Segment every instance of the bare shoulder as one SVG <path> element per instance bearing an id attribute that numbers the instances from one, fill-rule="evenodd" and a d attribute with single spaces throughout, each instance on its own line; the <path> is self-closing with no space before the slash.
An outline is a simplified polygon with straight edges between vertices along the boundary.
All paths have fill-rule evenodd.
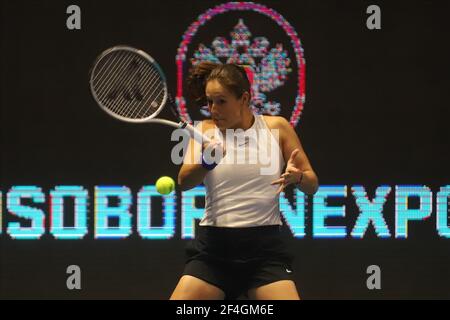
<path id="1" fill-rule="evenodd" d="M 278 130 L 284 129 L 291 124 L 283 117 L 281 116 L 277 116 L 263 115 L 263 117 L 265 121 L 269 128 L 270 129 L 280 129 Z"/>

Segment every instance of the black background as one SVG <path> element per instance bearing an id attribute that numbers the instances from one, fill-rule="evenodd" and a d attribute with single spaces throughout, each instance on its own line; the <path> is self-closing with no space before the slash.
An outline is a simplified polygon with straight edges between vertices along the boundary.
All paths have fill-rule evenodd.
<path id="1" fill-rule="evenodd" d="M 114 120 L 100 110 L 90 95 L 88 84 L 88 71 L 95 57 L 103 50 L 117 44 L 128 44 L 150 53 L 164 69 L 170 87 L 174 92 L 176 81 L 175 55 L 183 32 L 202 13 L 222 1 L 152 1 L 148 0 L 110 1 L 3 1 L 1 13 L 1 187 L 4 195 L 13 185 L 38 185 L 47 193 L 57 185 L 81 185 L 87 187 L 92 196 L 95 185 L 127 185 L 135 193 L 144 185 L 153 184 L 162 174 L 176 177 L 179 168 L 170 162 L 170 151 L 174 143 L 169 141 L 171 128 L 160 125 L 133 125 Z M 377 185 L 427 184 L 434 193 L 449 182 L 449 85 L 448 6 L 442 1 L 257 1 L 279 12 L 297 31 L 305 51 L 306 67 L 306 104 L 296 130 L 322 185 L 347 185 L 362 184 L 372 196 Z M 92 240 L 92 224 L 85 240 L 55 240 L 47 233 L 41 240 L 27 241 L 12 240 L 3 232 L 0 238 L 0 298 L 124 298 L 167 299 L 175 286 L 183 268 L 185 241 L 181 240 L 179 223 L 173 240 L 142 240 L 135 233 L 125 240 Z M 302 298 L 450 298 L 450 248 L 448 239 L 438 237 L 435 225 L 435 204 L 432 217 L 424 221 L 410 223 L 408 240 L 377 239 L 371 226 L 364 239 L 312 239 L 309 224 L 306 238 L 293 240 L 292 245 L 296 255 L 295 269 L 298 288 Z M 254 13 L 225 13 L 206 31 L 199 32 L 197 42 L 209 43 L 215 35 L 226 36 L 242 14 L 254 36 L 267 36 L 273 45 L 277 41 L 289 44 L 279 27 L 268 18 Z M 66 287 L 66 267 L 73 263 L 82 268 L 82 291 L 69 291 Z M 382 272 L 382 290 L 369 291 L 366 287 L 366 267 L 372 264 L 380 265 Z M 366 7 L 375 3 L 381 7 L 382 29 L 371 31 L 366 28 Z M 72 3 L 81 7 L 82 29 L 73 31 L 66 29 L 66 9 Z M 348 206 L 346 218 L 331 220 L 338 225 L 353 226 L 358 213 L 353 198 L 349 196 L 340 202 Z M 294 102 L 295 83 L 291 81 L 276 99 L 289 106 Z M 384 212 L 392 234 L 394 223 L 394 192 L 390 192 Z M 7 214 L 3 200 L 3 227 L 14 219 Z M 171 118 L 170 112 L 165 110 L 161 116 Z M 48 204 L 36 205 L 48 212 Z"/>

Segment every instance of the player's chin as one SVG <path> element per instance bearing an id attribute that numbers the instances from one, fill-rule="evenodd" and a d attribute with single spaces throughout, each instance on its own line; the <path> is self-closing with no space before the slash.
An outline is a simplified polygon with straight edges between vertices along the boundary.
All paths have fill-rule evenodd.
<path id="1" fill-rule="evenodd" d="M 223 119 L 215 119 L 213 120 L 216 126 L 220 129 L 226 129 L 227 127 L 227 122 Z"/>

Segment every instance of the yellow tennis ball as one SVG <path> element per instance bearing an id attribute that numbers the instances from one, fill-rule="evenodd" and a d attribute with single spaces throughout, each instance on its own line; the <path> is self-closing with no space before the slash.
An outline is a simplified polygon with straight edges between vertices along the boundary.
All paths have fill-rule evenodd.
<path id="1" fill-rule="evenodd" d="M 158 179 L 156 183 L 156 188 L 159 193 L 165 195 L 171 193 L 175 188 L 175 183 L 173 179 L 172 178 L 167 176 L 163 176 Z"/>

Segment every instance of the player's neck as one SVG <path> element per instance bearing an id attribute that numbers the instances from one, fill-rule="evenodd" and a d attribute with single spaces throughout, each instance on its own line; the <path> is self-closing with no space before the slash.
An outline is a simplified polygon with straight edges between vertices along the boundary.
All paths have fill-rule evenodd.
<path id="1" fill-rule="evenodd" d="M 229 129 L 234 129 L 234 130 L 238 129 L 247 130 L 252 127 L 256 119 L 253 113 L 249 108 L 248 110 L 244 111 L 241 121 L 236 125 L 232 127 L 228 128 Z M 226 134 L 226 129 L 222 129 L 220 130 L 225 137 Z"/>
<path id="2" fill-rule="evenodd" d="M 254 123 L 256 120 L 254 115 L 250 110 L 247 112 L 244 113 L 248 116 L 246 117 L 244 116 L 245 119 L 244 119 L 242 128 L 244 131 L 247 130 L 252 127 Z"/>
<path id="3" fill-rule="evenodd" d="M 240 123 L 238 123 L 234 129 L 238 129 L 247 130 L 253 126 L 255 120 L 256 120 L 254 115 L 252 111 L 249 109 L 247 110 L 245 110 L 242 115 L 242 119 Z"/>

